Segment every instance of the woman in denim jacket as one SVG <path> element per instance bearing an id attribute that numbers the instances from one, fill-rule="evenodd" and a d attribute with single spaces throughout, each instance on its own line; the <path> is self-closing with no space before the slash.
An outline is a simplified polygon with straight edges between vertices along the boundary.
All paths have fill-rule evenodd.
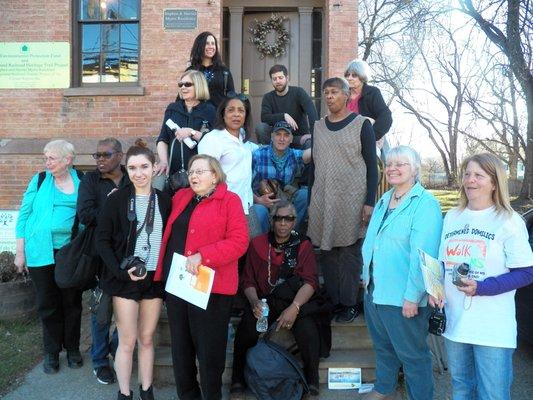
<path id="1" fill-rule="evenodd" d="M 399 369 L 403 366 L 408 394 L 412 400 L 427 400 L 433 398 L 433 383 L 430 351 L 426 342 L 428 314 L 427 299 L 419 263 L 419 248 L 435 258 L 438 252 L 442 222 L 440 205 L 432 194 L 419 184 L 420 156 L 409 146 L 398 146 L 389 152 L 385 171 L 387 180 L 392 187 L 378 202 L 373 212 L 363 246 L 363 278 L 365 289 L 364 307 L 366 319 L 376 354 L 376 382 L 374 391 L 366 395 L 365 400 L 389 399 L 394 397 Z"/>

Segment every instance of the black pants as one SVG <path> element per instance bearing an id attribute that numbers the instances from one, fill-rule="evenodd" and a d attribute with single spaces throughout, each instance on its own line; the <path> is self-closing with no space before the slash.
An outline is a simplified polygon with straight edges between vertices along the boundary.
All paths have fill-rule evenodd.
<path id="1" fill-rule="evenodd" d="M 60 289 L 56 284 L 54 276 L 55 264 L 43 267 L 32 267 L 28 268 L 31 279 L 36 290 L 37 310 L 42 323 L 43 331 L 43 336 L 44 352 L 57 354 L 64 348 L 68 351 L 79 350 L 82 306 L 82 291 L 77 289 Z"/>
<path id="2" fill-rule="evenodd" d="M 319 364 L 320 339 L 317 324 L 311 316 L 298 316 L 295 321 L 291 329 L 304 364 L 304 371 L 307 383 L 318 386 L 319 380 L 318 368 Z M 236 332 L 234 346 L 234 352 L 232 376 L 232 383 L 238 383 L 245 384 L 244 373 L 244 368 L 246 361 L 246 354 L 249 348 L 253 347 L 257 342 L 259 334 L 256 330 L 256 324 L 257 320 L 254 316 L 250 305 L 246 303 L 245 310 Z M 283 310 L 276 309 L 271 306 L 272 302 L 269 302 L 270 313 L 269 314 L 269 324 L 274 323 Z"/>
<path id="3" fill-rule="evenodd" d="M 226 352 L 228 329 L 233 296 L 215 294 L 211 294 L 207 309 L 203 310 L 185 301 L 167 293 L 166 298 L 167 311 L 170 329 L 173 367 L 177 393 L 180 400 L 220 400 L 222 396 L 222 377 L 225 367 Z M 196 358 L 198 359 L 201 387 L 201 394 L 197 378 Z"/>
<path id="4" fill-rule="evenodd" d="M 328 251 L 322 250 L 319 260 L 320 266 L 324 279 L 324 286 L 334 305 L 353 306 L 357 305 L 357 299 L 362 262 L 363 264 L 361 250 L 363 239 L 359 239 L 355 244 L 344 247 L 336 247 Z"/>

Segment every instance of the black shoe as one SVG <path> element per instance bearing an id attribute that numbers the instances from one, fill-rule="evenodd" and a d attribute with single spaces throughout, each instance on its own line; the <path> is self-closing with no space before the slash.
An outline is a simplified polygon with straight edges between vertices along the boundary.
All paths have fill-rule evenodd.
<path id="1" fill-rule="evenodd" d="M 67 350 L 67 359 L 69 368 L 76 369 L 80 369 L 83 365 L 83 360 L 81 354 L 78 350 Z"/>
<path id="2" fill-rule="evenodd" d="M 130 391 L 130 394 L 127 396 L 121 393 L 120 390 L 118 391 L 117 400 L 133 400 L 133 393 L 134 392 Z"/>
<path id="3" fill-rule="evenodd" d="M 54 374 L 58 372 L 59 368 L 59 354 L 55 353 L 48 353 L 44 355 L 43 368 L 44 373 L 49 374 Z"/>
<path id="4" fill-rule="evenodd" d="M 151 385 L 146 391 L 142 389 L 142 385 L 139 386 L 140 395 L 139 399 L 142 400 L 154 400 L 153 390 L 153 386 Z"/>
<path id="5" fill-rule="evenodd" d="M 347 324 L 353 322 L 355 319 L 359 314 L 358 310 L 353 306 L 348 306 L 338 313 L 335 320 L 338 323 Z"/>
<path id="6" fill-rule="evenodd" d="M 110 366 L 103 366 L 93 369 L 93 372 L 96 377 L 98 382 L 105 385 L 114 383 L 115 381 L 115 376 Z"/>

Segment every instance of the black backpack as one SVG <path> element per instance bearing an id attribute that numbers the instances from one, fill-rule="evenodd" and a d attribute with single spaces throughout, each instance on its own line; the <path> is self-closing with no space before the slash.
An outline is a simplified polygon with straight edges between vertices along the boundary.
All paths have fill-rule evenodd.
<path id="1" fill-rule="evenodd" d="M 304 393 L 307 393 L 309 389 L 302 369 L 297 359 L 285 349 L 279 345 L 269 340 L 270 336 L 275 329 L 277 323 L 273 323 L 270 327 L 268 331 L 260 338 L 256 346 L 248 350 L 246 358 L 246 364 L 244 372 L 246 383 L 250 389 L 258 399 L 265 400 L 301 400 Z"/>

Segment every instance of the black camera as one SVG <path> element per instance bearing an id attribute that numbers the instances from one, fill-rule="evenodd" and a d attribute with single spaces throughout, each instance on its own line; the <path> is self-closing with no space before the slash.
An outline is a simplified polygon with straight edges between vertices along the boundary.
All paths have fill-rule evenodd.
<path id="1" fill-rule="evenodd" d="M 137 277 L 141 277 L 145 275 L 147 271 L 146 268 L 146 262 L 138 256 L 132 256 L 127 257 L 121 262 L 120 267 L 121 270 L 128 270 L 132 268 L 136 269 L 131 273 Z"/>
<path id="2" fill-rule="evenodd" d="M 444 309 L 440 310 L 438 309 L 434 309 L 431 314 L 429 318 L 429 323 L 428 332 L 432 334 L 437 336 L 441 336 L 444 332 L 446 327 L 446 316 L 444 312 Z"/>
<path id="3" fill-rule="evenodd" d="M 452 275 L 452 283 L 457 286 L 466 286 L 466 284 L 462 282 L 462 279 L 467 279 L 469 275 L 470 269 L 470 265 L 466 263 L 461 263 L 463 264 L 458 265 L 453 268 Z"/>

